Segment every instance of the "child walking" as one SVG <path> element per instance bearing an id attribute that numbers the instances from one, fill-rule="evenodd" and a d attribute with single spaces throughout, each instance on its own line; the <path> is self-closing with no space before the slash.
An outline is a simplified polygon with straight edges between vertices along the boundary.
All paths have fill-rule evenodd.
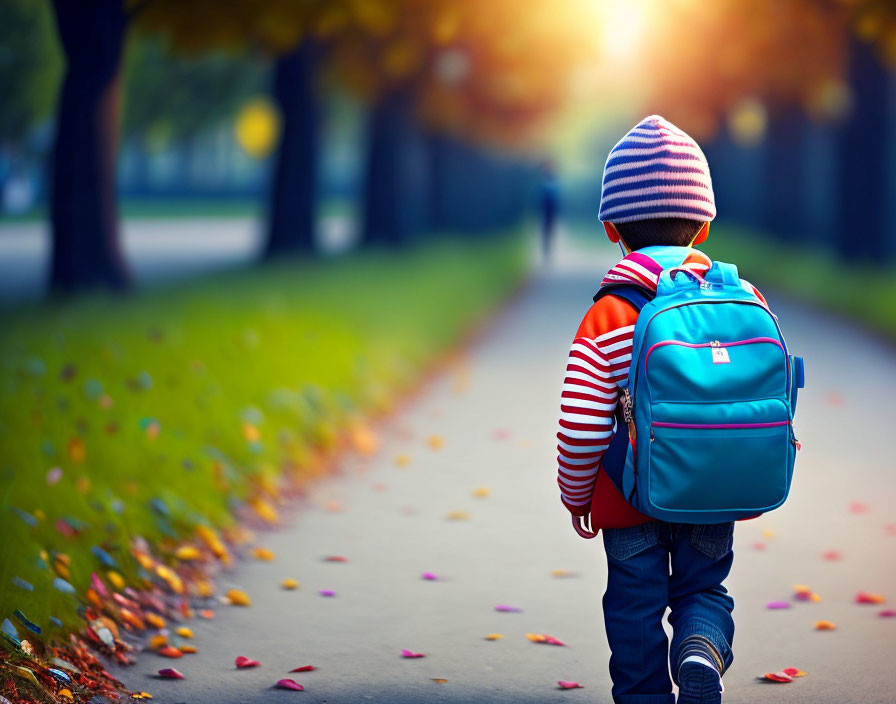
<path id="1" fill-rule="evenodd" d="M 615 432 L 634 420 L 619 415 L 619 390 L 627 385 L 633 350 L 633 335 L 640 310 L 630 297 L 612 293 L 634 287 L 648 300 L 655 296 L 661 272 L 680 266 L 701 280 L 713 265 L 708 257 L 693 247 L 705 241 L 716 212 L 707 160 L 694 140 L 662 117 L 653 115 L 640 122 L 611 149 L 604 171 L 599 217 L 611 242 L 620 244 L 624 257 L 604 277 L 594 303 L 581 322 L 572 345 L 562 391 L 558 454 L 558 480 L 563 504 L 571 514 L 578 534 L 593 538 L 602 528 L 609 573 L 602 606 L 611 654 L 612 699 L 618 704 L 674 704 L 673 681 L 679 686 L 679 704 L 721 702 L 721 677 L 732 662 L 733 601 L 723 585 L 732 564 L 733 521 L 704 524 L 656 520 L 636 510 L 624 497 L 602 464 Z M 667 606 L 673 633 L 671 650 L 662 623 Z M 632 432 L 653 434 L 653 430 L 630 426 Z M 765 304 L 760 294 L 750 286 L 758 301 Z"/>

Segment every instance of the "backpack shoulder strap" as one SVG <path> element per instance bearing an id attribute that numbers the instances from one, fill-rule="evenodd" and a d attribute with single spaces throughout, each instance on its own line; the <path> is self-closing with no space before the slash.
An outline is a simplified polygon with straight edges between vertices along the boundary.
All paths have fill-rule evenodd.
<path id="1" fill-rule="evenodd" d="M 601 467 L 618 491 L 624 496 L 623 483 L 623 471 L 630 441 L 628 425 L 622 417 L 621 410 L 617 405 L 615 416 L 616 422 L 616 430 L 602 458 Z M 596 303 L 603 296 L 612 294 L 630 303 L 639 313 L 646 304 L 655 297 L 654 293 L 642 287 L 632 284 L 617 284 L 603 287 L 594 295 L 593 299 Z"/>
<path id="2" fill-rule="evenodd" d="M 607 295 L 613 295 L 623 299 L 630 303 L 639 313 L 645 304 L 655 297 L 655 294 L 648 289 L 634 284 L 615 284 L 602 287 L 593 297 L 594 302 Z"/>

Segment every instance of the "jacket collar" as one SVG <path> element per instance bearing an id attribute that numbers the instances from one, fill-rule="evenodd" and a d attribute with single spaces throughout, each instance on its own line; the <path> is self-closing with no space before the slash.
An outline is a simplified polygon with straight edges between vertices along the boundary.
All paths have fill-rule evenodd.
<path id="1" fill-rule="evenodd" d="M 702 274 L 711 267 L 711 259 L 701 251 L 688 247 L 666 246 L 654 246 L 640 249 L 629 254 L 609 270 L 601 282 L 600 288 L 622 285 L 636 285 L 655 294 L 660 273 L 665 269 L 683 266 Z"/>

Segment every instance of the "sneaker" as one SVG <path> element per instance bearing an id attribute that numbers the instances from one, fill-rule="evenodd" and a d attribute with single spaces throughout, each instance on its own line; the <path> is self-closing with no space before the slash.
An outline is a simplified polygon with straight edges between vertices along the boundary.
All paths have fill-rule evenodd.
<path id="1" fill-rule="evenodd" d="M 693 656 L 686 659 L 680 666 L 678 675 L 679 687 L 678 704 L 720 704 L 722 689 L 721 679 L 718 672 L 710 662 L 698 656 Z"/>

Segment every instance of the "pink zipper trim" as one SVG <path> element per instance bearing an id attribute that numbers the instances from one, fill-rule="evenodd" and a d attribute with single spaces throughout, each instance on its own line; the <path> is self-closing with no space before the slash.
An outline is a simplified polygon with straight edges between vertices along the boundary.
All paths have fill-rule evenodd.
<path id="1" fill-rule="evenodd" d="M 655 427 L 680 428 L 707 429 L 746 429 L 775 427 L 789 425 L 791 421 L 785 420 L 783 421 L 755 423 L 717 424 L 693 424 L 655 421 L 651 424 Z"/>
<path id="2" fill-rule="evenodd" d="M 665 340 L 653 344 L 648 350 L 644 360 L 645 369 L 650 355 L 657 347 L 669 345 L 676 345 L 691 348 L 698 348 L 711 347 L 713 343 L 688 343 L 675 340 Z M 718 347 L 728 347 L 759 343 L 770 343 L 776 345 L 781 349 L 782 353 L 786 353 L 782 344 L 777 340 L 767 337 L 758 337 L 732 342 L 720 343 Z"/>

